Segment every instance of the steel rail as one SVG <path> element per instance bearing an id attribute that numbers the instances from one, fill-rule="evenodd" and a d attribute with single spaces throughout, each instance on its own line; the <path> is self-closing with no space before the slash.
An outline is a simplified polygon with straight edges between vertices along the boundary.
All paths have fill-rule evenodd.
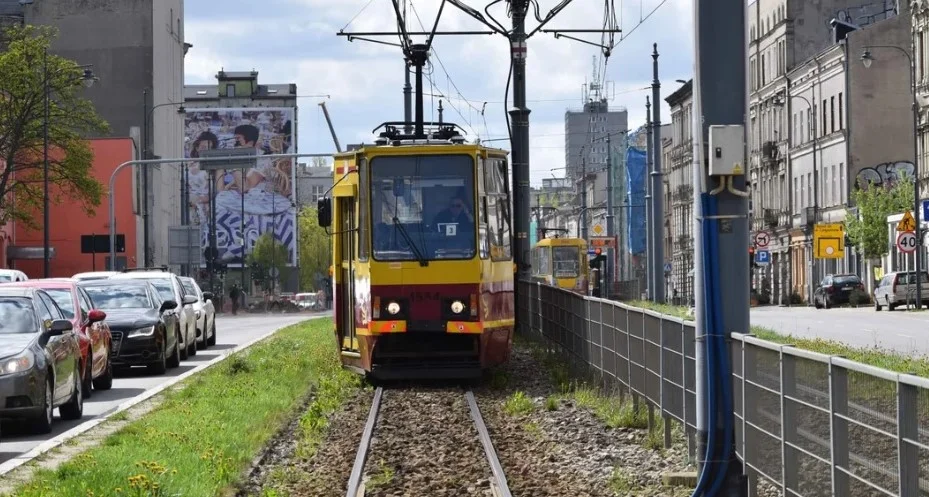
<path id="1" fill-rule="evenodd" d="M 346 497 L 364 497 L 364 487 L 363 483 L 364 469 L 371 443 L 371 439 L 377 419 L 380 407 L 383 391 L 383 387 L 377 387 L 370 411 L 360 440 L 359 447 L 349 479 L 346 493 Z"/>
<path id="2" fill-rule="evenodd" d="M 465 393 L 470 410 L 471 415 L 476 427 L 487 458 L 493 474 L 495 487 L 491 489 L 496 497 L 512 497 L 504 472 L 495 451 L 485 424 L 483 420 L 473 394 L 470 390 Z"/>

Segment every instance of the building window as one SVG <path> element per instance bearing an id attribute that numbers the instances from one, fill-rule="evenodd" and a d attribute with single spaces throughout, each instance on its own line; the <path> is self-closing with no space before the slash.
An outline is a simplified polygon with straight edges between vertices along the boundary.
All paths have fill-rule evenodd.
<path id="1" fill-rule="evenodd" d="M 830 99 L 830 134 L 836 130 L 835 113 L 835 98 L 833 95 Z"/>
<path id="2" fill-rule="evenodd" d="M 839 185 L 843 185 L 843 188 L 839 195 L 839 202 L 844 204 L 847 200 L 846 195 L 849 188 L 845 187 L 846 183 L 846 170 L 843 163 L 839 163 Z"/>
<path id="3" fill-rule="evenodd" d="M 844 129 L 844 118 L 843 114 L 844 108 L 843 98 L 843 94 L 841 91 L 838 96 L 838 112 L 839 130 Z"/>
<path id="4" fill-rule="evenodd" d="M 833 204 L 831 204 L 831 194 L 832 190 L 830 186 L 830 178 L 832 177 L 829 173 L 828 168 L 824 168 L 823 173 L 824 199 L 824 203 L 823 207 L 828 207 Z"/>
<path id="5" fill-rule="evenodd" d="M 813 206 L 813 193 L 814 188 L 813 181 L 813 177 L 812 173 L 807 173 L 807 193 L 806 206 Z"/>
<path id="6" fill-rule="evenodd" d="M 826 111 L 827 109 L 827 100 L 823 98 L 822 102 L 821 115 L 822 120 L 821 121 L 821 129 L 820 136 L 826 136 L 828 128 L 827 127 Z"/>
<path id="7" fill-rule="evenodd" d="M 226 97 L 235 97 L 235 85 L 233 84 L 227 84 L 226 87 Z"/>

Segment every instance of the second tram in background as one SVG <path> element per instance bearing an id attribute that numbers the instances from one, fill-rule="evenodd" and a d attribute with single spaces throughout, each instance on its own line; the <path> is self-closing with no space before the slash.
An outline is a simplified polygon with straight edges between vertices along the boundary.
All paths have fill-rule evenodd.
<path id="1" fill-rule="evenodd" d="M 556 236 L 551 238 L 545 237 L 547 232 L 560 230 L 543 228 L 543 238 L 532 249 L 531 258 L 532 274 L 533 280 L 550 285 L 586 295 L 590 293 L 589 282 L 589 266 L 586 241 L 580 238 L 560 238 Z"/>

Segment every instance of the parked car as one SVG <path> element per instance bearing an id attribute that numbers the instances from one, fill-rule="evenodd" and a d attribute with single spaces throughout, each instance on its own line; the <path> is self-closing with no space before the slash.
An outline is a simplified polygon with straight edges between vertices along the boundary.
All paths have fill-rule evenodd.
<path id="1" fill-rule="evenodd" d="M 92 272 L 86 272 L 78 273 L 72 276 L 72 280 L 73 279 L 81 281 L 103 279 L 109 278 L 111 276 L 120 273 L 116 271 L 94 271 Z"/>
<path id="2" fill-rule="evenodd" d="M 7 282 L 16 282 L 25 281 L 29 279 L 27 275 L 21 271 L 13 269 L 0 269 L 0 283 Z"/>
<path id="3" fill-rule="evenodd" d="M 215 307 L 213 303 L 214 295 L 210 292 L 203 292 L 193 278 L 189 277 L 179 277 L 184 288 L 186 295 L 190 295 L 196 297 L 197 301 L 193 306 L 195 313 L 197 325 L 197 337 L 198 347 L 203 349 L 216 344 Z"/>
<path id="4" fill-rule="evenodd" d="M 885 274 L 874 290 L 874 298 L 875 310 L 880 311 L 885 304 L 891 312 L 900 305 L 916 304 L 915 299 L 916 271 L 903 271 L 901 272 L 893 272 Z M 920 272 L 919 282 L 921 286 L 922 300 L 921 305 L 915 306 L 919 308 L 923 305 L 929 305 L 929 272 Z"/>
<path id="5" fill-rule="evenodd" d="M 172 301 L 178 304 L 175 309 L 181 333 L 181 359 L 185 360 L 189 357 L 197 354 L 196 335 L 196 317 L 193 306 L 197 301 L 196 297 L 190 296 L 185 296 L 185 290 L 177 275 L 168 271 L 166 266 L 159 268 L 141 268 L 129 269 L 108 278 L 114 280 L 122 280 L 141 279 L 149 281 L 155 287 L 163 301 Z"/>
<path id="6" fill-rule="evenodd" d="M 849 303 L 850 295 L 855 291 L 865 291 L 864 284 L 857 274 L 837 274 L 835 275 L 827 275 L 815 290 L 813 296 L 813 302 L 816 309 L 824 308 L 828 309 L 832 306 Z"/>
<path id="7" fill-rule="evenodd" d="M 78 286 L 76 280 L 68 279 L 37 279 L 23 282 L 9 283 L 2 286 L 14 286 L 38 288 L 43 290 L 53 298 L 61 310 L 65 318 L 71 320 L 78 337 L 81 349 L 81 367 L 84 397 L 90 399 L 92 389 L 107 390 L 112 387 L 112 365 L 110 359 L 111 333 L 103 312 L 93 307 L 89 298 Z"/>
<path id="8" fill-rule="evenodd" d="M 111 358 L 116 367 L 146 366 L 153 374 L 162 374 L 169 368 L 179 367 L 181 358 L 181 333 L 176 312 L 177 302 L 173 300 L 164 300 L 150 281 L 142 279 L 130 280 L 115 280 L 106 279 L 81 282 L 80 287 L 86 292 L 94 306 L 106 312 L 113 339 Z"/>
<path id="9" fill-rule="evenodd" d="M 54 409 L 58 407 L 61 418 L 67 420 L 80 419 L 83 415 L 83 385 L 81 380 L 79 344 L 71 321 L 65 318 L 60 309 L 46 292 L 36 288 L 0 287 L 0 419 L 27 420 L 38 433 L 50 433 L 52 426 Z"/>

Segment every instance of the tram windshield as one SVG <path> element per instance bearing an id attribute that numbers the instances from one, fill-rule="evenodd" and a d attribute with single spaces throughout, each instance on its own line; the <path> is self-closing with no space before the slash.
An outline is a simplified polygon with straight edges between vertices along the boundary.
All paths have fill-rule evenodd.
<path id="1" fill-rule="evenodd" d="M 373 231 L 372 242 L 374 259 L 379 260 L 418 260 L 422 263 L 432 260 L 472 259 L 476 252 L 474 190 L 474 159 L 465 155 L 425 155 L 421 156 L 376 156 L 371 162 L 371 210 Z"/>
<path id="2" fill-rule="evenodd" d="M 552 247 L 552 256 L 554 268 L 554 276 L 557 278 L 573 278 L 579 276 L 579 264 L 580 252 L 578 247 L 566 246 Z"/>

